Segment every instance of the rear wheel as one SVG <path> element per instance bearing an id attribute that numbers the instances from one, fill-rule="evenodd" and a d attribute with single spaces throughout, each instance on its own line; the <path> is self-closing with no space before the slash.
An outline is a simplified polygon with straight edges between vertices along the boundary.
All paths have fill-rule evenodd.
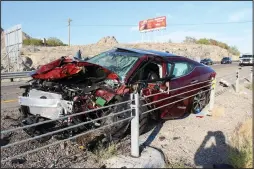
<path id="1" fill-rule="evenodd" d="M 194 96 L 192 103 L 192 110 L 191 110 L 193 114 L 197 114 L 199 112 L 208 104 L 209 100 L 209 92 L 205 92 L 202 90 L 200 91 L 199 91 L 197 95 Z"/>

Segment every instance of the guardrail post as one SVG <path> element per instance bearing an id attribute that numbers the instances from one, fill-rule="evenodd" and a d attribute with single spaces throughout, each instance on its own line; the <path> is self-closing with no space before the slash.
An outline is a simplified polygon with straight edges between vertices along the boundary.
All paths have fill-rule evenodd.
<path id="1" fill-rule="evenodd" d="M 253 68 L 251 68 L 250 71 L 250 82 L 253 83 Z"/>
<path id="2" fill-rule="evenodd" d="M 136 158 L 140 156 L 139 147 L 139 95 L 140 94 L 136 93 L 134 95 L 134 105 L 132 101 L 131 108 L 135 109 L 133 110 L 132 111 L 132 116 L 134 116 L 134 117 L 131 121 L 131 156 Z M 131 94 L 131 101 L 133 98 L 133 94 Z"/>
<path id="3" fill-rule="evenodd" d="M 215 98 L 215 90 L 216 82 L 216 78 L 212 78 L 211 89 L 210 98 L 209 109 L 211 112 L 214 106 Z"/>
<path id="4" fill-rule="evenodd" d="M 239 85 L 240 73 L 239 72 L 240 68 L 239 68 L 236 73 L 236 83 L 235 87 L 236 89 L 236 93 L 239 93 Z"/>

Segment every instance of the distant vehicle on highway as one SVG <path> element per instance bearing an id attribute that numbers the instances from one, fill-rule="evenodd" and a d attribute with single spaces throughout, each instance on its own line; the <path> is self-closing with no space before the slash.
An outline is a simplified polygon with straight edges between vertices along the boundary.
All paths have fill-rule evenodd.
<path id="1" fill-rule="evenodd" d="M 232 64 L 232 59 L 229 57 L 223 57 L 221 61 L 221 64 Z"/>
<path id="2" fill-rule="evenodd" d="M 150 97 L 140 101 L 140 133 L 143 133 L 148 124 L 148 119 L 153 117 L 157 119 L 173 119 L 182 117 L 189 113 L 198 113 L 209 103 L 210 93 L 209 81 L 216 76 L 216 72 L 212 68 L 200 63 L 182 56 L 179 56 L 164 52 L 140 49 L 115 48 L 111 50 L 104 52 L 86 60 L 79 57 L 75 59 L 63 57 L 42 66 L 31 74 L 32 79 L 31 83 L 20 87 L 26 89 L 19 99 L 22 125 L 28 125 L 43 121 L 55 119 L 59 119 L 55 122 L 43 124 L 39 126 L 29 128 L 25 130 L 32 137 L 52 131 L 86 122 L 87 124 L 80 125 L 79 127 L 55 134 L 57 139 L 63 139 L 79 133 L 87 131 L 122 120 L 131 116 L 130 111 L 123 112 L 121 116 L 119 115 L 115 118 L 105 118 L 93 123 L 88 123 L 96 119 L 101 117 L 118 113 L 129 108 L 129 103 L 126 103 L 105 109 L 64 119 L 59 118 L 65 116 L 102 107 L 107 106 L 129 100 L 131 93 L 140 92 L 142 96 L 147 96 L 156 93 L 162 93 Z M 122 138 L 129 128 L 130 120 L 119 124 L 107 131 L 111 138 Z M 147 114 L 142 113 L 157 107 L 159 109 Z M 182 88 L 181 90 L 170 91 L 178 88 Z M 181 102 L 170 104 L 181 99 Z M 40 141 L 46 141 L 50 136 Z M 183 88 L 185 85 L 189 87 Z M 53 102 L 48 99 L 55 100 Z M 179 93 L 185 92 L 185 94 Z"/>
<path id="3" fill-rule="evenodd" d="M 240 63 L 239 64 L 240 66 L 249 65 L 253 65 L 253 55 L 247 54 L 243 54 L 240 58 Z"/>
<path id="4" fill-rule="evenodd" d="M 199 62 L 206 65 L 213 65 L 213 61 L 209 58 L 204 58 L 206 59 L 203 59 Z"/>

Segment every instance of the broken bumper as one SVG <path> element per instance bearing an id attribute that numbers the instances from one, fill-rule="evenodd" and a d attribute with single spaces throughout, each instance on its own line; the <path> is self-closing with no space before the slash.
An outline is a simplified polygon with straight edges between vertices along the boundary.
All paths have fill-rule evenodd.
<path id="1" fill-rule="evenodd" d="M 31 97 L 26 97 L 20 96 L 19 99 L 19 104 L 22 106 L 28 106 L 30 111 L 29 112 L 30 114 L 37 115 L 50 119 L 57 119 L 62 116 L 67 114 L 70 112 L 72 112 L 73 102 L 64 100 L 56 99 L 43 99 Z"/>

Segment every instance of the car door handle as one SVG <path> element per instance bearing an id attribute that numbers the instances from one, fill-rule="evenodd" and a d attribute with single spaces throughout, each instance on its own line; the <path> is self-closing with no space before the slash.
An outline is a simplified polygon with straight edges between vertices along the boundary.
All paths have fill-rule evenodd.
<path id="1" fill-rule="evenodd" d="M 199 81 L 197 80 L 193 80 L 192 79 L 191 84 L 197 83 Z"/>

